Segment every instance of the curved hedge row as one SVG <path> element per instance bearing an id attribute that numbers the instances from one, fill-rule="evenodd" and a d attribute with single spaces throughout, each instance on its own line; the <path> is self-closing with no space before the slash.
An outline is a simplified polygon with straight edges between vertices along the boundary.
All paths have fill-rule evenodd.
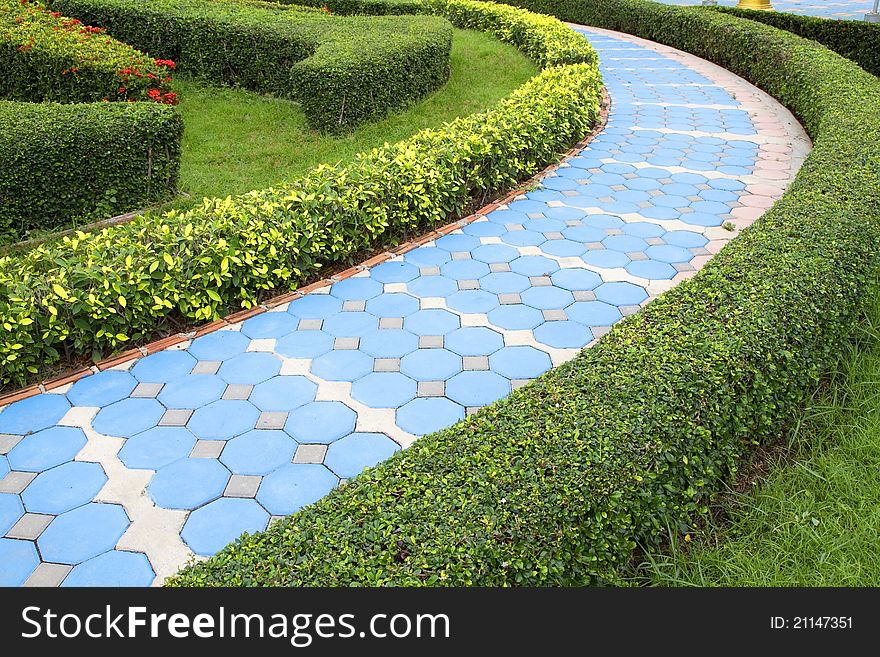
<path id="1" fill-rule="evenodd" d="M 39 246 L 26 253 L 0 258 L 0 382 L 20 382 L 45 363 L 58 362 L 62 351 L 82 354 L 111 350 L 149 336 L 169 320 L 201 321 L 213 319 L 231 307 L 250 307 L 262 296 L 287 291 L 315 274 L 322 265 L 350 261 L 354 256 L 460 214 L 475 195 L 506 188 L 558 158 L 558 153 L 588 133 L 598 116 L 601 81 L 592 47 L 580 36 L 564 31 L 565 44 L 579 43 L 578 48 L 552 46 L 554 30 L 545 42 L 547 69 L 489 110 L 418 134 L 406 140 L 361 154 L 352 165 L 322 166 L 281 188 L 256 191 L 234 198 L 214 199 L 189 212 L 142 216 L 127 224 Z M 531 45 L 540 41 L 532 32 L 545 30 L 547 19 L 520 12 L 523 21 L 535 21 L 521 30 Z M 486 13 L 498 12 L 497 5 L 484 4 Z M 576 58 L 584 63 L 558 65 Z"/>
<path id="2" fill-rule="evenodd" d="M 764 11 L 732 7 L 717 6 L 706 9 L 719 11 L 770 25 L 816 41 L 843 56 L 856 62 L 866 70 L 875 75 L 880 75 L 880 24 L 857 20 L 841 20 L 802 15 L 786 12 Z"/>
<path id="3" fill-rule="evenodd" d="M 166 90 L 170 72 L 169 63 L 157 62 L 129 46 L 109 38 L 103 31 L 51 12 L 38 2 L 0 0 L 0 143 L 0 244 L 19 240 L 33 229 L 50 230 L 98 209 L 109 214 L 156 201 L 168 195 L 176 186 L 182 124 L 176 112 L 155 103 L 174 103 L 174 95 Z M 64 105 L 47 102 L 77 103 Z"/>
<path id="4" fill-rule="evenodd" d="M 255 91 L 294 99 L 300 102 L 310 126 L 323 131 L 340 132 L 402 108 L 444 85 L 449 76 L 452 29 L 445 19 L 422 16 L 370 18 L 329 16 L 318 12 L 288 11 L 284 6 L 272 3 L 243 3 L 208 0 L 84 0 L 50 0 L 54 8 L 88 22 L 104 26 L 113 36 L 157 56 L 174 60 L 183 71 Z"/>
<path id="5" fill-rule="evenodd" d="M 801 116 L 815 141 L 814 150 L 784 197 L 694 276 L 619 324 L 594 347 L 490 407 L 445 430 L 426 437 L 307 508 L 260 533 L 240 540 L 204 563 L 191 565 L 168 582 L 173 585 L 576 585 L 617 582 L 637 543 L 656 544 L 669 528 L 690 522 L 751 444 L 782 433 L 832 362 L 861 308 L 865 289 L 876 282 L 880 236 L 880 80 L 817 44 L 761 24 L 722 14 L 634 0 L 526 0 L 522 3 L 572 21 L 625 31 L 686 50 L 732 69 L 773 94 Z"/>

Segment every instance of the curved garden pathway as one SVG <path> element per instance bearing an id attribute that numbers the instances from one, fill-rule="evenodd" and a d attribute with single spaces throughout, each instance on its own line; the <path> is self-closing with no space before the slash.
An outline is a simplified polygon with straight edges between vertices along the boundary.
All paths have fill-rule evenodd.
<path id="1" fill-rule="evenodd" d="M 866 12 L 870 12 L 873 5 L 872 0 L 770 0 L 771 7 L 776 11 L 827 18 L 850 20 L 862 20 Z M 663 4 L 684 5 L 701 5 L 703 0 L 654 0 Z M 739 0 L 718 0 L 718 4 L 723 6 L 734 7 L 740 4 Z"/>
<path id="2" fill-rule="evenodd" d="M 566 160 L 533 191 L 430 242 L 259 315 L 7 406 L 0 420 L 0 585 L 158 584 L 193 555 L 210 555 L 244 532 L 265 529 L 272 516 L 289 514 L 424 434 L 449 425 L 567 359 L 603 335 L 614 323 L 693 273 L 781 194 L 810 147 L 802 129 L 780 105 L 734 75 L 689 55 L 623 35 L 587 30 L 601 57 L 606 84 L 613 101 L 607 128 L 576 156 Z"/>

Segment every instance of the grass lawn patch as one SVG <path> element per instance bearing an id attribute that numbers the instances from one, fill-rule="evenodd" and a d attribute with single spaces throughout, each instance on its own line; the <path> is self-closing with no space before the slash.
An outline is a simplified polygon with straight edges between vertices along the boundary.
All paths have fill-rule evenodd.
<path id="1" fill-rule="evenodd" d="M 641 573 L 651 585 L 670 586 L 880 586 L 880 548 L 876 539 L 880 529 L 880 334 L 880 294 L 859 329 L 829 387 L 809 405 L 800 424 L 778 456 L 767 464 L 770 475 L 755 482 L 747 492 L 732 493 L 721 498 L 709 523 L 687 541 L 674 537 L 667 553 L 649 557 L 641 565 Z"/>
<path id="2" fill-rule="evenodd" d="M 214 87 L 197 80 L 176 76 L 174 83 L 185 125 L 180 187 L 198 201 L 203 197 L 223 197 L 271 186 L 300 176 L 318 164 L 350 161 L 358 153 L 406 138 L 420 130 L 487 109 L 537 73 L 537 67 L 514 47 L 483 33 L 456 29 L 453 39 L 451 78 L 445 87 L 400 113 L 362 126 L 344 137 L 321 134 L 308 128 L 305 115 L 299 105 L 287 100 L 263 96 L 240 89 Z"/>

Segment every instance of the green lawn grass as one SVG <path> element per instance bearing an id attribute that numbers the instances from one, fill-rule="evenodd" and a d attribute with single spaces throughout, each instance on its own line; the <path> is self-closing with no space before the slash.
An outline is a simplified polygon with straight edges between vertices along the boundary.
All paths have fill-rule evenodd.
<path id="1" fill-rule="evenodd" d="M 442 89 L 403 112 L 363 126 L 348 136 L 336 137 L 321 135 L 306 128 L 304 114 L 296 103 L 236 89 L 215 87 L 181 76 L 175 77 L 174 86 L 181 99 L 179 107 L 185 122 L 180 189 L 197 200 L 204 196 L 221 197 L 267 187 L 299 176 L 315 165 L 349 160 L 359 152 L 403 139 L 426 127 L 438 126 L 455 118 L 483 110 L 507 95 L 537 73 L 535 65 L 513 47 L 480 32 L 456 30 L 453 42 L 450 80 Z"/>
<path id="2" fill-rule="evenodd" d="M 694 535 L 690 543 L 675 538 L 666 554 L 649 556 L 640 571 L 650 584 L 666 586 L 880 586 L 880 380 L 880 294 L 860 327 L 830 385 L 812 402 L 790 440 L 785 456 L 770 464 L 769 475 L 748 493 L 729 496 L 720 503 L 721 516 Z"/>

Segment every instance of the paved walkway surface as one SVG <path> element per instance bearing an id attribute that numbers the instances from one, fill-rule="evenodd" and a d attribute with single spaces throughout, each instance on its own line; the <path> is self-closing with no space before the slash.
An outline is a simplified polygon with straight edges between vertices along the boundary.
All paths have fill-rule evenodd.
<path id="1" fill-rule="evenodd" d="M 147 585 L 159 583 L 194 555 L 211 555 L 241 534 L 264 529 L 274 516 L 288 515 L 423 435 L 453 423 L 571 357 L 607 332 L 612 325 L 693 273 L 780 196 L 810 148 L 802 129 L 780 105 L 736 76 L 692 56 L 623 35 L 589 29 L 613 103 L 607 127 L 589 146 L 548 175 L 535 191 L 431 243 L 244 322 L 15 403 L 0 411 L 0 585 Z"/>
<path id="2" fill-rule="evenodd" d="M 865 13 L 870 12 L 873 6 L 873 0 L 771 0 L 771 6 L 775 11 L 828 18 L 851 20 L 863 20 Z M 654 0 L 665 4 L 684 5 L 701 5 L 703 0 Z M 719 5 L 735 7 L 739 5 L 746 6 L 751 3 L 743 3 L 738 0 L 718 0 Z"/>

